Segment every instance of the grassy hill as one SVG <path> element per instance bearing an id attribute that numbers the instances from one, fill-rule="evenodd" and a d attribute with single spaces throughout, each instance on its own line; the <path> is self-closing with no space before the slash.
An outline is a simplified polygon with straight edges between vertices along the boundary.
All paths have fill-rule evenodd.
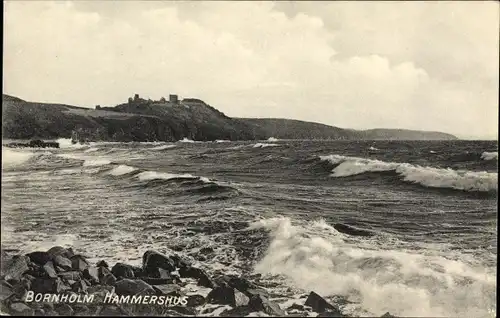
<path id="1" fill-rule="evenodd" d="M 70 138 L 72 131 L 77 129 L 89 131 L 93 140 L 124 141 L 174 141 L 186 138 L 203 141 L 222 139 L 229 140 L 258 140 L 273 137 L 283 139 L 329 139 L 340 140 L 379 139 L 456 139 L 456 137 L 445 133 L 389 129 L 379 129 L 359 131 L 303 121 L 286 119 L 265 119 L 231 118 L 204 102 L 196 99 L 185 99 L 177 103 L 137 99 L 112 107 L 105 107 L 98 109 L 92 109 L 62 104 L 56 104 L 29 102 L 13 96 L 2 95 L 2 139 L 43 139 Z"/>

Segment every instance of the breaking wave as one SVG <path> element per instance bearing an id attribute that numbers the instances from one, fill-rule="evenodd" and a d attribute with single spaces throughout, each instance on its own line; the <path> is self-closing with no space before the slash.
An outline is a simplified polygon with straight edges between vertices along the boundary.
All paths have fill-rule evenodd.
<path id="1" fill-rule="evenodd" d="M 498 185 L 497 173 L 482 171 L 484 172 L 478 172 L 462 170 L 444 169 L 429 167 L 418 166 L 407 163 L 387 162 L 372 159 L 334 155 L 320 156 L 321 160 L 329 162 L 337 166 L 332 171 L 332 177 L 346 177 L 371 172 L 394 171 L 405 178 L 402 180 L 412 183 L 416 183 L 426 187 L 439 188 L 449 188 L 458 190 L 487 192 L 492 191 L 497 191 Z"/>
<path id="2" fill-rule="evenodd" d="M 266 140 L 270 142 L 276 142 L 280 140 L 274 137 L 270 137 Z"/>
<path id="3" fill-rule="evenodd" d="M 481 159 L 486 160 L 498 160 L 498 152 L 483 152 L 481 156 Z"/>
<path id="4" fill-rule="evenodd" d="M 258 220 L 251 224 L 249 229 L 265 229 L 270 232 L 271 242 L 264 256 L 255 266 L 255 271 L 262 274 L 279 275 L 286 277 L 294 286 L 307 292 L 313 290 L 325 297 L 336 295 L 341 295 L 356 303 L 357 308 L 350 310 L 369 311 L 368 316 L 376 316 L 388 311 L 397 316 L 425 316 L 486 317 L 495 306 L 496 276 L 483 268 L 476 268 L 462 260 L 452 260 L 440 255 L 425 255 L 403 250 L 381 250 L 369 245 L 360 247 L 359 243 L 348 243 L 344 236 L 323 220 L 307 222 L 300 225 L 292 224 L 292 219 L 281 217 Z"/>
<path id="5" fill-rule="evenodd" d="M 125 165 L 119 165 L 108 172 L 108 174 L 110 174 L 116 176 L 120 176 L 126 174 L 128 174 L 137 170 L 137 168 Z"/>
<path id="6" fill-rule="evenodd" d="M 161 145 L 163 146 L 159 146 L 151 148 L 149 149 L 153 150 L 162 150 L 174 148 L 177 146 L 175 145 Z"/>
<path id="7" fill-rule="evenodd" d="M 111 161 L 106 159 L 88 159 L 83 162 L 83 166 L 86 167 L 102 166 L 107 165 L 111 163 Z"/>
<path id="8" fill-rule="evenodd" d="M 279 144 L 265 143 L 257 143 L 252 146 L 255 148 L 262 148 L 271 147 L 275 147 L 279 146 Z"/>
<path id="9" fill-rule="evenodd" d="M 138 174 L 137 178 L 142 181 L 146 181 L 158 179 L 168 180 L 175 179 L 199 179 L 205 182 L 210 182 L 210 180 L 206 178 L 202 177 L 194 176 L 190 174 L 175 174 L 162 172 L 150 171 L 145 171 Z"/>
<path id="10" fill-rule="evenodd" d="M 31 152 L 17 151 L 9 149 L 2 147 L 2 168 L 7 167 L 11 167 L 20 165 L 28 161 L 31 157 L 35 155 L 35 153 Z"/>

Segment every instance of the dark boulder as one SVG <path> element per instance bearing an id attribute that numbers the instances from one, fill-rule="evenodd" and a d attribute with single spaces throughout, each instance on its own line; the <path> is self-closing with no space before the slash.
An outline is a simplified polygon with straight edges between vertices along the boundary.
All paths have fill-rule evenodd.
<path id="1" fill-rule="evenodd" d="M 269 300 L 265 297 L 261 295 L 257 295 L 250 298 L 249 307 L 252 311 L 261 311 L 269 315 L 274 316 L 282 316 L 286 315 L 286 312 L 277 304 Z"/>
<path id="2" fill-rule="evenodd" d="M 72 267 L 73 269 L 81 272 L 90 266 L 87 260 L 81 255 L 75 255 L 71 257 Z"/>
<path id="3" fill-rule="evenodd" d="M 141 279 L 150 285 L 156 285 L 173 284 L 177 282 L 174 279 L 170 278 L 156 278 L 146 277 L 142 277 Z"/>
<path id="4" fill-rule="evenodd" d="M 54 265 L 55 265 L 63 270 L 71 270 L 72 268 L 72 261 L 64 256 L 62 255 L 55 255 L 53 259 L 53 261 Z"/>
<path id="5" fill-rule="evenodd" d="M 180 290 L 181 290 L 180 286 L 179 286 L 175 284 L 164 284 L 160 285 L 156 285 L 152 286 L 153 288 L 158 294 L 163 295 L 180 295 Z"/>
<path id="6" fill-rule="evenodd" d="M 54 246 L 46 252 L 54 257 L 57 256 L 61 256 L 68 259 L 75 255 L 73 250 L 70 248 L 67 249 L 63 247 L 59 246 Z"/>
<path id="7" fill-rule="evenodd" d="M 107 274 L 100 279 L 100 283 L 104 285 L 113 286 L 114 286 L 117 281 L 117 279 L 112 273 L 108 273 L 110 274 Z"/>
<path id="8" fill-rule="evenodd" d="M 43 269 L 46 275 L 51 278 L 56 278 L 58 277 L 52 261 L 48 261 L 44 266 L 43 264 Z"/>
<path id="9" fill-rule="evenodd" d="M 197 294 L 198 295 L 192 295 L 188 296 L 187 302 L 187 306 L 190 307 L 195 307 L 200 306 L 206 303 L 205 297 Z"/>
<path id="10" fill-rule="evenodd" d="M 107 262 L 103 260 L 99 261 L 96 265 L 96 267 L 104 267 L 109 268 L 109 266 Z"/>
<path id="11" fill-rule="evenodd" d="M 97 268 L 98 276 L 99 280 L 100 280 L 104 277 L 113 273 L 106 267 L 99 267 Z"/>
<path id="12" fill-rule="evenodd" d="M 116 277 L 118 278 L 122 277 L 123 278 L 134 278 L 135 276 L 133 268 L 129 265 L 122 263 L 116 263 L 111 270 L 112 274 Z"/>
<path id="13" fill-rule="evenodd" d="M 90 266 L 83 271 L 83 277 L 88 280 L 93 284 L 95 284 L 99 283 L 99 275 L 98 270 L 96 267 Z"/>
<path id="14" fill-rule="evenodd" d="M 313 311 L 320 313 L 322 313 L 326 311 L 335 313 L 336 314 L 341 315 L 341 313 L 339 309 L 335 306 L 327 302 L 326 300 L 316 293 L 312 291 L 309 295 L 305 303 L 305 305 L 311 307 Z"/>
<path id="15" fill-rule="evenodd" d="M 235 298 L 234 289 L 228 286 L 217 286 L 209 292 L 206 299 L 207 303 L 211 303 L 225 305 L 235 306 Z"/>
<path id="16" fill-rule="evenodd" d="M 65 317 L 73 316 L 74 312 L 73 308 L 69 305 L 64 303 L 62 304 L 57 304 L 54 308 L 57 313 L 62 316 L 67 316 Z"/>
<path id="17" fill-rule="evenodd" d="M 293 304 L 286 309 L 289 310 L 297 310 L 301 311 L 305 310 L 304 306 L 300 304 L 295 303 Z"/>
<path id="18" fill-rule="evenodd" d="M 189 266 L 187 267 L 183 267 L 179 269 L 179 273 L 181 277 L 189 278 L 193 278 L 198 280 L 198 285 L 209 288 L 215 288 L 216 284 L 213 282 L 205 271 L 196 267 Z"/>
<path id="19" fill-rule="evenodd" d="M 71 288 L 73 292 L 80 293 L 86 292 L 88 288 L 88 285 L 84 280 L 80 280 L 71 285 Z"/>
<path id="20" fill-rule="evenodd" d="M 36 251 L 25 255 L 29 257 L 30 261 L 40 266 L 42 266 L 46 264 L 47 262 L 52 260 L 52 255 L 47 252 L 40 251 Z"/>
<path id="21" fill-rule="evenodd" d="M 32 316 L 34 311 L 33 310 L 32 308 L 21 302 L 15 302 L 10 304 L 10 311 L 14 314 L 25 316 Z"/>
<path id="22" fill-rule="evenodd" d="M 71 280 L 76 281 L 81 279 L 82 278 L 82 274 L 78 271 L 69 271 L 67 272 L 62 272 L 57 274 L 57 276 L 66 281 Z"/>
<path id="23" fill-rule="evenodd" d="M 154 294 L 156 293 L 152 286 L 148 284 L 142 280 L 138 279 L 134 280 L 128 279 L 123 279 L 116 282 L 115 285 L 115 293 L 118 295 L 135 295 L 141 293 L 150 294 Z"/>
<path id="24" fill-rule="evenodd" d="M 391 314 L 389 313 L 391 312 L 387 312 L 380 317 L 385 318 L 390 318 L 395 317 L 393 318 L 397 317 Z"/>
<path id="25" fill-rule="evenodd" d="M 19 280 L 22 275 L 29 270 L 28 259 L 24 256 L 19 255 L 11 258 L 4 263 L 2 261 L 2 276 L 5 281 L 11 280 Z"/>
<path id="26" fill-rule="evenodd" d="M 151 250 L 144 252 L 143 258 L 143 262 L 142 266 L 145 273 L 146 274 L 153 272 L 158 268 L 161 268 L 171 272 L 176 270 L 175 262 L 167 256 L 158 252 Z"/>
<path id="27" fill-rule="evenodd" d="M 339 223 L 338 223 L 333 226 L 338 232 L 354 236 L 365 236 L 367 237 L 376 235 L 374 233 L 366 230 L 356 228 L 345 224 Z"/>
<path id="28" fill-rule="evenodd" d="M 62 290 L 63 285 L 60 279 L 42 278 L 35 278 L 32 282 L 31 289 L 33 292 L 38 293 L 60 293 Z"/>

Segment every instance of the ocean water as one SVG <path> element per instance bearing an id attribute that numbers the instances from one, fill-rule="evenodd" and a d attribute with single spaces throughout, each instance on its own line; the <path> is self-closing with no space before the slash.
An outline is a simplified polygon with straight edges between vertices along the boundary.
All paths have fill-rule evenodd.
<path id="1" fill-rule="evenodd" d="M 364 316 L 380 315 L 388 311 L 400 316 L 491 317 L 496 315 L 496 297 L 498 154 L 496 142 L 480 141 L 308 141 L 271 139 L 257 142 L 192 142 L 187 140 L 175 143 L 99 143 L 73 146 L 66 140 L 61 140 L 61 149 L 2 149 L 2 247 L 27 252 L 57 245 L 72 246 L 94 260 L 122 261 L 139 264 L 143 253 L 151 248 L 166 252 L 173 251 L 186 255 L 211 273 L 259 274 L 276 301 L 284 306 L 302 300 L 301 295 L 314 291 L 333 302 L 341 298 L 343 313 Z M 333 227 L 338 222 L 375 233 L 369 237 L 350 236 L 339 232 Z"/>

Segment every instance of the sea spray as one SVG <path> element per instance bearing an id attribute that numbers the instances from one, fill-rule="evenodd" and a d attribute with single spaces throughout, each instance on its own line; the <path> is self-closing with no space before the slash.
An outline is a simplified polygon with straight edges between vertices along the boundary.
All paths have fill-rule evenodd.
<path id="1" fill-rule="evenodd" d="M 272 240 L 264 256 L 256 265 L 255 271 L 263 274 L 282 275 L 288 278 L 291 284 L 307 292 L 313 290 L 324 296 L 342 295 L 359 304 L 359 311 L 368 310 L 373 315 L 378 315 L 388 311 L 398 316 L 453 316 L 486 317 L 495 305 L 496 275 L 482 268 L 476 268 L 460 260 L 451 260 L 441 256 L 430 256 L 402 250 L 381 250 L 375 245 L 371 248 L 359 248 L 356 243 L 346 243 L 341 235 L 324 222 L 316 221 L 293 225 L 291 219 L 282 217 L 260 220 L 250 225 L 250 229 L 264 228 L 268 230 Z"/>

